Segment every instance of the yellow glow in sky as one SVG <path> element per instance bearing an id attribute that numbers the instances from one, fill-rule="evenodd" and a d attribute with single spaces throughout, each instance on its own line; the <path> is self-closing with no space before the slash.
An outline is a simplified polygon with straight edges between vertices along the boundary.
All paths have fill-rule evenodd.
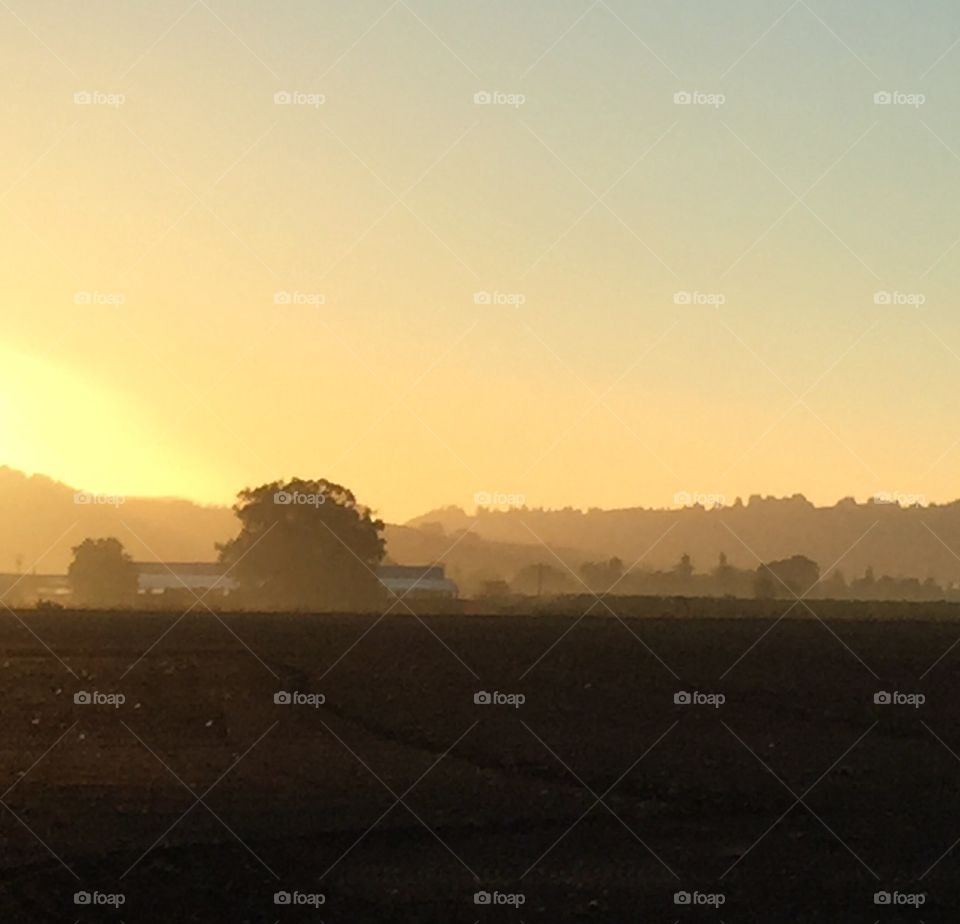
<path id="1" fill-rule="evenodd" d="M 39 0 L 0 17 L 0 118 L 7 129 L 0 167 L 0 415 L 0 463 L 47 474 L 81 488 L 229 503 L 240 488 L 294 475 L 338 480 L 394 522 L 447 503 L 471 507 L 478 492 L 523 495 L 532 506 L 671 506 L 676 494 L 805 494 L 819 504 L 883 491 L 947 500 L 960 494 L 952 474 L 960 444 L 955 403 L 960 366 L 960 322 L 953 308 L 958 268 L 960 52 L 949 43 L 960 28 L 955 2 L 929 2 L 921 18 L 906 5 L 794 5 L 778 16 L 766 0 L 730 5 L 620 4 L 620 13 L 567 0 L 386 6 L 373 0 L 270 4 L 68 3 Z M 875 93 L 894 87 L 925 96 L 925 105 L 875 104 Z"/>

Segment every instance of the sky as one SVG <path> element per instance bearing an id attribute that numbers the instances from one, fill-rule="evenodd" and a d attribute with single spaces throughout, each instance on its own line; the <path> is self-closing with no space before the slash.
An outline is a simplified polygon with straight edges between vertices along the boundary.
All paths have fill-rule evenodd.
<path id="1" fill-rule="evenodd" d="M 90 490 L 229 503 L 240 488 L 295 475 L 340 481 L 391 522 L 495 493 L 544 507 L 674 506 L 678 497 L 802 493 L 819 504 L 883 492 L 943 501 L 960 495 L 952 475 L 960 455 L 960 328 L 954 298 L 960 267 L 960 8 L 945 0 L 906 5 L 898 0 L 576 0 L 329 0 L 163 0 L 141 5 L 110 0 L 4 0 L 0 8 L 0 112 L 0 462 Z"/>

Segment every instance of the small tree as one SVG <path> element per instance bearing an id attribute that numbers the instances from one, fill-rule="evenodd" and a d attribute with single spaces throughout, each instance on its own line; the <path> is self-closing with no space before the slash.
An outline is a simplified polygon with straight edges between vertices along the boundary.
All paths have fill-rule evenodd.
<path id="1" fill-rule="evenodd" d="M 624 564 L 617 556 L 606 562 L 584 562 L 580 568 L 581 578 L 590 590 L 596 592 L 606 592 L 618 584 L 624 573 Z"/>
<path id="2" fill-rule="evenodd" d="M 820 570 L 816 562 L 801 555 L 795 555 L 790 558 L 765 564 L 758 566 L 755 587 L 755 593 L 758 598 L 777 597 L 788 597 L 792 594 L 800 597 L 807 593 L 819 582 Z"/>
<path id="3" fill-rule="evenodd" d="M 732 592 L 736 584 L 736 569 L 730 565 L 727 556 L 723 551 L 719 553 L 718 563 L 711 573 L 713 580 L 715 589 L 717 593 L 726 594 Z"/>
<path id="4" fill-rule="evenodd" d="M 119 540 L 112 538 L 86 539 L 73 549 L 74 558 L 67 571 L 74 598 L 77 602 L 87 606 L 108 607 L 128 605 L 137 599 L 138 578 L 135 566 Z"/>
<path id="5" fill-rule="evenodd" d="M 323 610 L 372 608 L 379 603 L 384 593 L 374 571 L 384 557 L 383 521 L 374 518 L 369 509 L 359 504 L 351 490 L 329 481 L 295 479 L 242 490 L 233 509 L 241 523 L 240 535 L 219 547 L 221 562 L 230 567 L 249 599 L 273 606 Z"/>

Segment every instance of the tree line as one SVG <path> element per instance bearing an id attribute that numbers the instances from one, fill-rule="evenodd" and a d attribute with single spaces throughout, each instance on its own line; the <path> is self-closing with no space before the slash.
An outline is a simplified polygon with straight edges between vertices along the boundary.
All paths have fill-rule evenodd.
<path id="1" fill-rule="evenodd" d="M 330 611 L 373 610 L 384 604 L 388 595 L 375 573 L 385 556 L 384 523 L 347 488 L 325 479 L 293 479 L 241 490 L 232 509 L 240 525 L 236 537 L 216 547 L 224 574 L 237 584 L 237 603 L 246 608 Z M 935 580 L 875 575 L 871 566 L 862 575 L 849 579 L 836 567 L 823 574 L 818 563 L 802 555 L 764 563 L 754 568 L 735 567 L 722 552 L 713 567 L 698 572 L 689 554 L 683 554 L 671 568 L 657 570 L 627 567 L 619 557 L 583 563 L 577 572 L 550 561 L 524 566 L 511 581 L 486 581 L 480 595 L 489 598 L 512 596 L 554 597 L 584 592 L 644 596 L 736 597 L 768 599 L 802 597 L 840 599 L 926 601 L 960 599 L 960 590 L 940 586 Z M 88 538 L 74 548 L 68 575 L 74 603 L 94 607 L 132 606 L 138 599 L 138 571 L 132 559 L 117 537 Z"/>
<path id="2" fill-rule="evenodd" d="M 586 592 L 633 596 L 687 596 L 786 599 L 805 596 L 824 599 L 925 601 L 960 600 L 960 590 L 943 587 L 930 577 L 923 581 L 912 577 L 876 576 L 872 567 L 867 567 L 863 575 L 848 579 L 841 569 L 833 568 L 822 576 L 819 564 L 805 556 L 798 555 L 761 564 L 754 568 L 739 568 L 730 564 L 722 552 L 715 565 L 707 571 L 697 572 L 689 554 L 683 554 L 673 567 L 666 570 L 628 569 L 620 558 L 585 562 L 575 571 L 555 562 L 546 562 L 524 566 L 511 581 L 489 581 L 484 589 L 484 595 L 559 596 Z"/>

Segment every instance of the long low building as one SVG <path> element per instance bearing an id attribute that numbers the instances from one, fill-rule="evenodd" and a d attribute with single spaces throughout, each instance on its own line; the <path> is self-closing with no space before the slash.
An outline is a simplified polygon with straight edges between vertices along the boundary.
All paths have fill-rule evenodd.
<path id="1" fill-rule="evenodd" d="M 224 566 L 218 563 L 196 562 L 135 562 L 138 575 L 138 588 L 140 593 L 153 595 L 186 589 L 194 591 L 214 591 L 225 595 L 238 588 L 238 582 L 229 574 Z"/>
<path id="2" fill-rule="evenodd" d="M 188 592 L 228 595 L 238 589 L 239 584 L 224 565 L 214 562 L 135 562 L 138 578 L 138 593 L 157 597 L 166 593 Z M 459 594 L 457 583 L 446 577 L 443 565 L 429 565 L 417 566 L 391 564 L 378 567 L 376 571 L 378 580 L 391 595 L 413 599 L 456 599 Z M 0 574 L 0 597 L 9 592 L 12 601 L 28 603 L 41 599 L 69 598 L 71 590 L 68 576 L 63 574 Z"/>
<path id="3" fill-rule="evenodd" d="M 410 598 L 433 598 L 456 599 L 459 593 L 458 587 L 455 582 L 446 577 L 443 565 L 412 566 L 403 565 L 382 565 L 377 570 L 377 576 L 386 589 L 397 596 L 406 596 Z"/>
<path id="4" fill-rule="evenodd" d="M 39 599 L 50 600 L 68 597 L 71 591 L 68 577 L 64 574 L 2 573 L 0 577 L 0 598 L 8 605 L 18 605 L 24 603 L 32 603 Z"/>
<path id="5" fill-rule="evenodd" d="M 139 588 L 141 593 L 156 594 L 188 588 L 195 591 L 212 591 L 227 594 L 237 589 L 238 584 L 222 565 L 215 563 L 155 563 L 136 563 L 139 576 Z M 457 599 L 459 591 L 456 583 L 446 577 L 444 567 L 440 565 L 411 566 L 407 565 L 382 565 L 375 570 L 381 584 L 392 594 L 411 598 L 434 598 Z"/>

